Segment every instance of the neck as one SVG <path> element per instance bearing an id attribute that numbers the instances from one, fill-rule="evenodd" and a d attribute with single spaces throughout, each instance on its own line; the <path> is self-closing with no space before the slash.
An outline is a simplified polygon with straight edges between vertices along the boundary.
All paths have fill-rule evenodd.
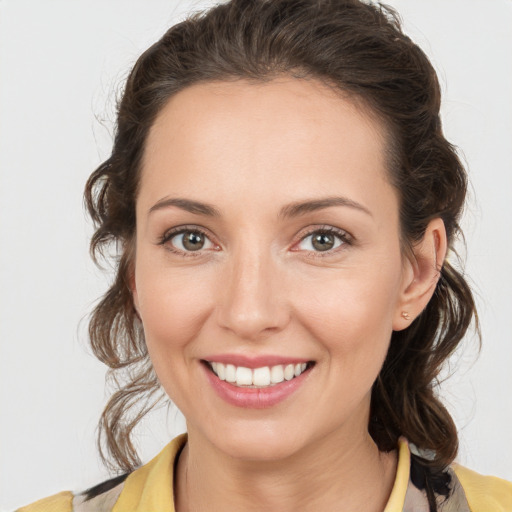
<path id="1" fill-rule="evenodd" d="M 236 459 L 216 451 L 189 432 L 189 440 L 178 460 L 175 490 L 176 512 L 217 512 L 228 510 L 283 512 L 300 510 L 305 512 L 323 510 L 382 512 L 391 492 L 396 472 L 396 452 L 386 453 L 380 452 L 368 433 L 342 438 L 338 433 L 325 437 L 310 448 L 306 448 L 283 460 L 261 461 L 251 461 Z"/>

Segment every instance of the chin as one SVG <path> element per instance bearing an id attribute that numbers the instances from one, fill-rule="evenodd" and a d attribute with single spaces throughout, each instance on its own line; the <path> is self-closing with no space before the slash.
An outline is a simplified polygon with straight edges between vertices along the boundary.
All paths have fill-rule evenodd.
<path id="1" fill-rule="evenodd" d="M 296 433 L 284 428 L 275 428 L 275 426 L 263 425 L 258 425 L 257 422 L 249 426 L 240 428 L 216 429 L 209 438 L 216 448 L 230 457 L 241 460 L 268 462 L 282 460 L 292 456 L 304 449 L 306 444 L 304 439 Z"/>
<path id="2" fill-rule="evenodd" d="M 248 441 L 235 442 L 237 440 L 231 440 L 225 448 L 225 453 L 235 459 L 256 462 L 273 462 L 286 459 L 296 454 L 301 449 L 289 443 L 284 444 L 282 439 L 272 441 L 267 439 L 260 442 Z"/>

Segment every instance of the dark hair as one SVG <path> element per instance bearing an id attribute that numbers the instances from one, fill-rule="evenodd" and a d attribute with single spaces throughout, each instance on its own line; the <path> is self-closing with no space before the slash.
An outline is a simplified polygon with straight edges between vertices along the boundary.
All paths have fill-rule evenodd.
<path id="1" fill-rule="evenodd" d="M 140 56 L 129 76 L 118 108 L 115 140 L 111 156 L 89 177 L 85 195 L 87 206 L 97 228 L 90 246 L 94 256 L 113 241 L 121 248 L 115 281 L 94 311 L 90 322 L 91 345 L 97 357 L 111 368 L 111 372 L 128 376 L 111 398 L 101 418 L 100 429 L 106 436 L 108 452 L 123 471 L 140 464 L 129 436 L 138 420 L 151 408 L 160 388 L 150 364 L 139 317 L 134 309 L 129 284 L 135 228 L 135 203 L 146 138 L 156 117 L 171 96 L 190 85 L 201 82 L 235 80 L 267 81 L 284 74 L 301 79 L 315 79 L 352 96 L 384 122 L 389 134 L 389 179 L 399 192 L 402 244 L 407 251 L 422 237 L 430 220 L 439 216 L 445 223 L 450 250 L 459 231 L 458 221 L 463 207 L 467 188 L 466 174 L 453 146 L 443 136 L 440 119 L 440 90 L 436 74 L 426 55 L 402 32 L 398 16 L 391 8 L 355 0 L 231 0 L 177 24 Z M 381 451 L 394 450 L 401 435 L 422 449 L 432 450 L 432 457 L 421 461 L 435 475 L 453 461 L 458 449 L 458 435 L 453 420 L 436 395 L 437 381 L 442 365 L 458 345 L 476 313 L 471 291 L 463 276 L 445 260 L 433 298 L 417 319 L 405 330 L 393 333 L 387 357 L 372 391 L 369 431 Z"/>

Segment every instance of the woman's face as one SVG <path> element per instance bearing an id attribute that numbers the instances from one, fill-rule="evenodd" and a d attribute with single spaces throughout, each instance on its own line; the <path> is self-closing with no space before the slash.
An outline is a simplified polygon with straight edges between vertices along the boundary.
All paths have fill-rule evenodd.
<path id="1" fill-rule="evenodd" d="M 161 384 L 186 417 L 189 435 L 237 458 L 272 459 L 285 457 L 329 439 L 355 439 L 367 430 L 371 388 L 383 363 L 393 329 L 400 323 L 402 295 L 410 275 L 408 262 L 402 259 L 399 240 L 398 198 L 386 175 L 384 130 L 380 124 L 318 82 L 284 78 L 264 84 L 244 82 L 196 84 L 175 95 L 161 112 L 148 136 L 137 204 L 137 229 L 133 297 L 143 323 L 149 353 Z"/>

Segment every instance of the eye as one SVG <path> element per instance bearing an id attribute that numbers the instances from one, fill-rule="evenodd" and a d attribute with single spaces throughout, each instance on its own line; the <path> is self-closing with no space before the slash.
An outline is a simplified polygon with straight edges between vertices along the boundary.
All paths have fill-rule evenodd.
<path id="1" fill-rule="evenodd" d="M 341 230 L 331 227 L 327 227 L 325 228 L 317 229 L 308 233 L 305 237 L 303 237 L 297 246 L 297 250 L 301 250 L 313 252 L 326 252 L 335 250 L 344 244 L 350 242 L 348 234 Z"/>
<path id="2" fill-rule="evenodd" d="M 179 228 L 168 232 L 164 235 L 161 241 L 161 245 L 165 245 L 173 252 L 185 255 L 192 255 L 192 253 L 215 248 L 215 244 L 209 239 L 206 233 L 196 228 Z"/>

